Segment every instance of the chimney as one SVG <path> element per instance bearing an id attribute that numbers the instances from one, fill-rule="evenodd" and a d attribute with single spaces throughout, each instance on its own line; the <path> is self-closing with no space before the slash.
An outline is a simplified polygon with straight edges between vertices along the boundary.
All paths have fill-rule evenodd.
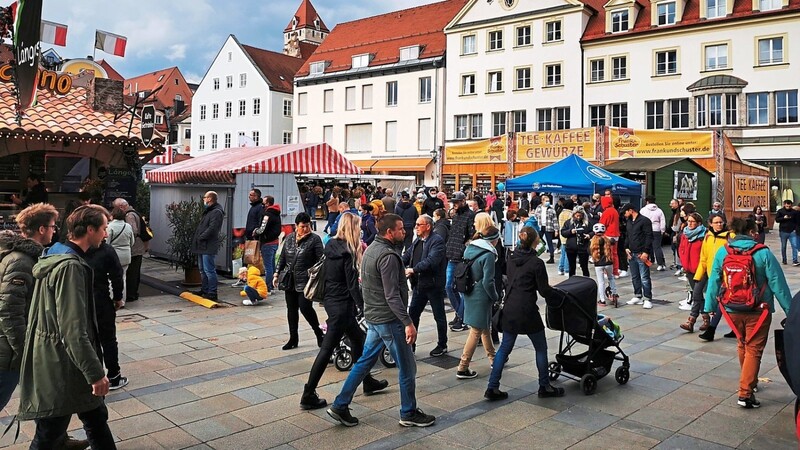
<path id="1" fill-rule="evenodd" d="M 93 85 L 89 90 L 87 101 L 90 106 L 96 111 L 115 113 L 123 111 L 123 81 L 100 78 L 94 78 Z"/>

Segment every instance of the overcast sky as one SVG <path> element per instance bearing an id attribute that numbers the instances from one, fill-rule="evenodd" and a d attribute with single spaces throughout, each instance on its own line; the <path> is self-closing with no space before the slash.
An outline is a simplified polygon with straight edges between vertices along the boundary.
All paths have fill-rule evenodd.
<path id="1" fill-rule="evenodd" d="M 233 33 L 241 43 L 275 51 L 282 51 L 283 41 L 282 32 L 302 1 L 296 0 L 44 0 L 43 19 L 68 25 L 67 48 L 43 44 L 43 50 L 51 47 L 64 58 L 83 58 L 93 53 L 95 29 L 99 29 L 127 37 L 127 50 L 124 58 L 106 54 L 98 49 L 96 59 L 105 59 L 126 78 L 177 65 L 189 82 L 199 82 L 228 35 Z M 331 29 L 339 23 L 433 2 L 435 0 L 311 0 L 327 27 Z"/>

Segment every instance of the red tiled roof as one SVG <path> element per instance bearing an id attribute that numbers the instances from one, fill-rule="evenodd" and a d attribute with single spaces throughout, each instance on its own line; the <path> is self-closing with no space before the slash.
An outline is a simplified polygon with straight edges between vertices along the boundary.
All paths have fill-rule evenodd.
<path id="1" fill-rule="evenodd" d="M 302 0 L 301 4 L 293 17 L 299 23 L 293 28 L 297 29 L 307 27 L 316 28 L 314 22 L 317 18 L 320 23 L 320 31 L 329 32 L 329 30 L 309 0 Z M 291 19 L 284 32 L 292 31 L 293 27 L 292 21 Z"/>
<path id="2" fill-rule="evenodd" d="M 301 57 L 299 58 L 303 61 L 307 60 L 313 53 L 317 50 L 318 46 L 317 44 L 304 41 L 298 41 Z"/>
<path id="3" fill-rule="evenodd" d="M 728 0 L 734 2 L 733 13 L 725 18 L 713 19 L 700 19 L 700 0 L 690 0 L 686 1 L 681 22 L 670 26 L 651 26 L 651 1 L 637 1 L 638 5 L 642 7 L 638 13 L 637 19 L 632 29 L 626 32 L 611 34 L 605 32 L 605 12 L 604 5 L 607 0 L 583 0 L 584 3 L 595 9 L 599 12 L 591 17 L 582 37 L 582 42 L 616 38 L 636 34 L 694 26 L 705 23 L 717 23 L 736 20 L 749 17 L 776 15 L 800 11 L 800 0 L 789 0 L 789 6 L 778 10 L 761 12 L 752 10 L 752 0 Z"/>
<path id="4" fill-rule="evenodd" d="M 370 61 L 369 66 L 377 66 L 399 62 L 400 48 L 415 45 L 423 46 L 419 56 L 420 59 L 445 55 L 446 39 L 443 29 L 464 6 L 468 0 L 446 0 L 439 2 L 340 24 L 336 26 L 298 72 L 297 76 L 309 75 L 309 64 L 313 62 L 330 61 L 325 73 L 347 70 L 352 66 L 352 56 L 366 53 L 373 54 L 374 58 Z"/>
<path id="5" fill-rule="evenodd" d="M 125 86 L 125 94 L 130 95 L 131 94 L 128 90 L 128 85 L 132 85 L 132 89 L 137 92 L 154 90 L 158 86 L 164 84 L 164 82 L 169 80 L 173 71 L 177 70 L 177 66 L 168 68 L 141 75 L 124 80 Z"/>
<path id="6" fill-rule="evenodd" d="M 101 66 L 105 70 L 107 74 L 109 79 L 124 81 L 124 77 L 111 66 L 108 62 L 104 60 L 101 60 L 96 63 Z"/>
<path id="7" fill-rule="evenodd" d="M 271 86 L 272 90 L 291 94 L 293 91 L 293 79 L 296 72 L 303 64 L 303 59 L 290 56 L 280 53 L 261 49 L 247 45 L 242 44 L 242 47 L 265 77 Z"/>

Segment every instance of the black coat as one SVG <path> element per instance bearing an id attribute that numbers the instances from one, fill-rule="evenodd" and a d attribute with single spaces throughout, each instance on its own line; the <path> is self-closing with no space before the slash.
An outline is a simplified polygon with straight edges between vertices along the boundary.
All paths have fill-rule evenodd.
<path id="1" fill-rule="evenodd" d="M 402 218 L 403 222 L 403 227 L 407 229 L 413 229 L 417 218 L 418 218 L 419 214 L 415 206 L 410 202 L 402 201 L 397 204 L 394 212 Z"/>
<path id="2" fill-rule="evenodd" d="M 501 325 L 504 332 L 520 335 L 525 335 L 542 331 L 544 326 L 537 304 L 537 292 L 545 298 L 552 294 L 553 290 L 549 284 L 545 263 L 532 251 L 519 248 L 510 255 L 507 262 L 508 280 L 504 302 Z"/>
<path id="3" fill-rule="evenodd" d="M 435 196 L 431 196 L 429 192 L 426 192 L 426 198 L 423 204 L 422 209 L 422 213 L 428 215 L 432 217 L 435 210 L 442 208 L 444 208 L 444 204 L 441 199 Z"/>
<path id="4" fill-rule="evenodd" d="M 315 265 L 323 255 L 324 251 L 323 245 L 320 237 L 312 232 L 301 240 L 299 245 L 296 239 L 296 232 L 293 232 L 287 237 L 280 255 L 277 270 L 279 274 L 279 279 L 283 279 L 285 272 L 291 274 L 295 291 L 302 293 L 308 281 L 308 270 Z"/>
<path id="5" fill-rule="evenodd" d="M 442 218 L 435 222 L 433 229 L 433 233 L 439 235 L 443 239 L 446 245 L 448 240 L 451 226 L 449 220 L 445 218 Z"/>
<path id="6" fill-rule="evenodd" d="M 589 243 L 592 234 L 590 226 L 584 222 L 576 222 L 571 219 L 565 223 L 561 230 L 561 236 L 566 238 L 566 249 L 571 252 L 584 253 L 588 253 Z M 573 230 L 577 231 L 573 234 Z"/>
<path id="7" fill-rule="evenodd" d="M 348 249 L 345 241 L 338 239 L 331 239 L 325 247 L 324 254 L 326 259 L 325 266 L 324 304 L 327 312 L 335 310 L 342 313 L 355 313 L 355 308 L 363 309 L 363 300 L 359 282 L 359 270 L 355 267 L 353 256 Z"/>
<path id="8" fill-rule="evenodd" d="M 246 221 L 245 234 L 246 239 L 252 239 L 257 238 L 253 235 L 253 231 L 260 226 L 264 213 L 264 207 L 261 199 L 250 203 L 250 208 L 249 208 Z"/>
<path id="9" fill-rule="evenodd" d="M 203 213 L 194 235 L 191 247 L 191 252 L 198 255 L 214 255 L 218 254 L 220 233 L 223 224 L 224 212 L 222 207 L 218 203 L 214 203 L 206 209 Z"/>
<path id="10" fill-rule="evenodd" d="M 652 223 L 649 218 L 641 214 L 637 214 L 636 219 L 628 219 L 626 225 L 627 233 L 626 248 L 633 253 L 650 253 L 652 250 L 653 236 Z"/>
<path id="11" fill-rule="evenodd" d="M 112 304 L 112 300 L 121 300 L 123 288 L 123 271 L 116 252 L 112 246 L 104 242 L 97 248 L 91 248 L 86 253 L 86 262 L 90 265 L 93 270 L 93 282 L 95 306 L 100 307 L 107 307 Z M 113 292 L 113 299 L 110 295 L 109 288 L 109 282 L 110 280 Z"/>
<path id="12" fill-rule="evenodd" d="M 415 239 L 410 247 L 408 247 L 403 255 L 403 262 L 405 267 L 413 268 L 415 273 L 411 280 L 412 286 L 419 290 L 430 290 L 430 293 L 441 292 L 445 289 L 447 260 L 445 256 L 445 242 L 438 234 L 431 233 L 426 240 Z M 423 245 L 421 260 L 415 265 L 411 267 L 414 249 L 419 245 Z"/>

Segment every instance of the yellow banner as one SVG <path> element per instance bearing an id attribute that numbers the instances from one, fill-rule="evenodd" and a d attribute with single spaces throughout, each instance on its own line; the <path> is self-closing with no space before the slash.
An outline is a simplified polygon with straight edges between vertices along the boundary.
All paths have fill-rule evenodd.
<path id="1" fill-rule="evenodd" d="M 743 211 L 752 212 L 755 206 L 760 206 L 766 211 L 769 207 L 769 181 L 768 177 L 739 174 L 734 174 L 734 190 L 733 194 L 734 202 L 734 211 Z"/>
<path id="2" fill-rule="evenodd" d="M 630 157 L 713 157 L 712 132 L 687 132 L 652 130 L 639 130 L 610 128 L 609 144 L 610 150 L 609 159 L 622 159 Z"/>
<path id="3" fill-rule="evenodd" d="M 448 145 L 445 149 L 445 155 L 444 164 L 450 164 L 473 163 L 507 163 L 507 137 L 505 135 L 468 144 L 460 145 Z"/>
<path id="4" fill-rule="evenodd" d="M 517 162 L 552 162 L 559 161 L 568 156 L 574 154 L 586 160 L 595 161 L 595 128 L 584 128 L 582 129 L 566 130 L 539 132 L 523 132 L 517 133 Z"/>

